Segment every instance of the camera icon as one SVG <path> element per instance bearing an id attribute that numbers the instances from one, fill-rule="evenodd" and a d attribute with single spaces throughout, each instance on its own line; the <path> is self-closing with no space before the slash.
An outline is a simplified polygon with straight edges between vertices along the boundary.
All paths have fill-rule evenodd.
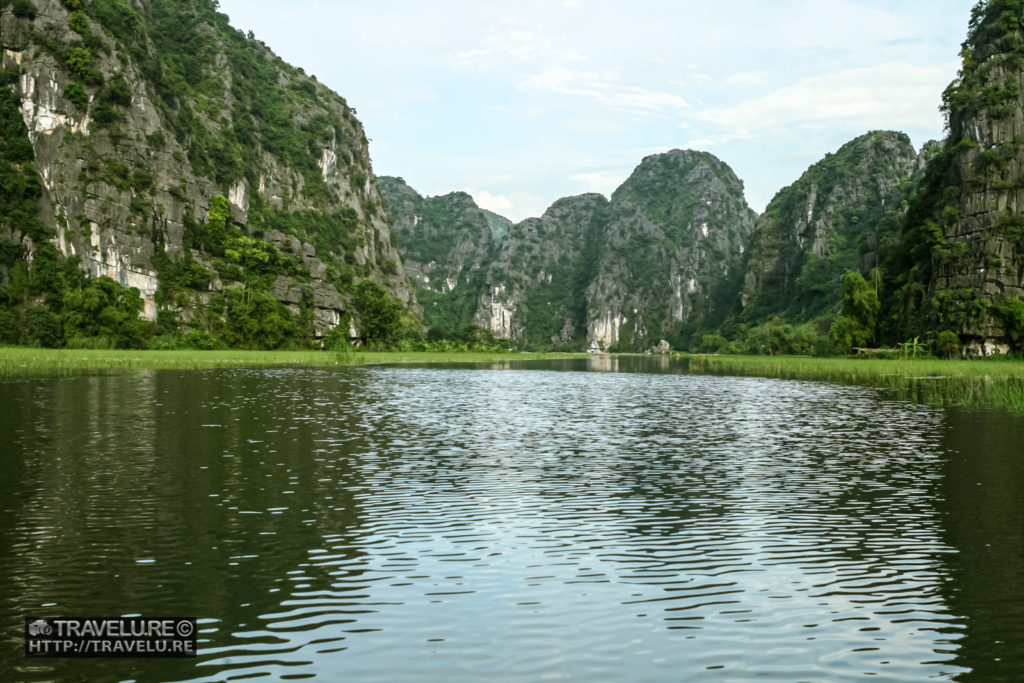
<path id="1" fill-rule="evenodd" d="M 46 619 L 38 619 L 28 624 L 28 629 L 29 635 L 34 637 L 43 636 L 48 636 L 53 633 L 53 629 Z"/>

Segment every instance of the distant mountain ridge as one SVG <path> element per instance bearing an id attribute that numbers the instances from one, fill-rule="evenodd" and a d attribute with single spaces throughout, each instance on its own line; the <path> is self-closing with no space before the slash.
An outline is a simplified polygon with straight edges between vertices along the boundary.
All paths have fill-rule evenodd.
<path id="1" fill-rule="evenodd" d="M 591 193 L 557 200 L 540 216 L 515 223 L 479 207 L 465 191 L 424 198 L 400 178 L 374 177 L 364 128 L 344 99 L 275 55 L 261 42 L 232 28 L 213 0 L 17 0 L 0 6 L 0 343 L 269 348 L 334 344 L 354 338 L 386 346 L 429 330 L 433 336 L 464 336 L 478 327 L 519 348 L 641 351 L 659 347 L 708 351 L 829 353 L 920 338 L 932 349 L 976 353 L 1024 351 L 1024 0 L 986 0 L 973 9 L 958 77 L 942 94 L 950 136 L 916 151 L 902 132 L 872 130 L 813 164 L 757 216 L 745 202 L 742 182 L 727 164 L 707 152 L 677 149 L 646 157 L 610 198 Z"/>
<path id="2" fill-rule="evenodd" d="M 463 277 L 459 286 L 476 287 L 478 302 L 472 319 L 460 318 L 456 326 L 476 322 L 499 338 L 530 348 L 642 349 L 675 332 L 678 326 L 703 324 L 730 306 L 728 291 L 738 288 L 743 241 L 752 229 L 755 216 L 743 197 L 742 184 L 729 167 L 707 152 L 675 150 L 646 158 L 609 200 L 595 193 L 559 199 L 542 216 L 511 225 L 496 251 L 489 254 L 481 243 L 480 210 L 463 194 L 457 210 L 445 196 L 422 200 L 438 209 L 433 212 L 408 199 L 409 191 L 388 180 L 382 183 L 387 209 L 395 226 L 396 239 L 410 273 L 441 269 L 465 274 L 465 249 L 475 254 L 470 272 L 487 273 L 482 280 Z M 475 220 L 475 246 L 467 247 L 466 225 Z M 431 316 L 423 292 L 418 292 L 429 322 Z M 431 245 L 429 256 L 417 247 L 425 242 Z M 437 246 L 450 244 L 449 258 Z M 425 214 L 431 217 L 425 224 L 418 223 Z"/>

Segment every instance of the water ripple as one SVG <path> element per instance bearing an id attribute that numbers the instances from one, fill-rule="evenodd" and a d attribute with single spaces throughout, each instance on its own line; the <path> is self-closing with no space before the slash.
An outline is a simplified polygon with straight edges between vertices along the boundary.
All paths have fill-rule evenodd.
<path id="1" fill-rule="evenodd" d="M 521 680 L 544 676 L 574 679 L 678 680 L 679 676 L 803 680 L 950 678 L 968 672 L 961 654 L 971 621 L 951 607 L 948 586 L 956 569 L 943 500 L 949 454 L 943 443 L 945 412 L 882 399 L 876 390 L 799 382 L 662 374 L 365 368 L 341 370 L 243 370 L 74 379 L 31 387 L 40 397 L 13 438 L 16 489 L 4 489 L 4 584 L 0 614 L 12 644 L 22 616 L 38 613 L 188 613 L 202 617 L 201 654 L 195 662 L 100 662 L 91 671 L 140 680 L 216 680 L 262 676 L 365 680 Z M 3 663 L 23 679 L 82 675 L 80 662 L 56 662 L 30 667 L 11 656 Z"/>

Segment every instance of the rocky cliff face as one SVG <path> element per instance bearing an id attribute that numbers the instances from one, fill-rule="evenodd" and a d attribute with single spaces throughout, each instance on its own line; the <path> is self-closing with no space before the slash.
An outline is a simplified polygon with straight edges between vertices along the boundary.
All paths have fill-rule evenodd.
<path id="1" fill-rule="evenodd" d="M 477 312 L 477 322 L 499 337 L 532 347 L 554 347 L 637 350 L 653 347 L 661 338 L 676 335 L 684 326 L 701 324 L 725 307 L 740 274 L 742 248 L 755 216 L 743 198 L 742 184 L 727 166 L 708 153 L 675 150 L 646 158 L 608 202 L 602 195 L 590 194 L 558 200 L 538 219 L 529 219 L 511 227 L 487 276 L 487 286 Z"/>
<path id="2" fill-rule="evenodd" d="M 525 348 L 607 349 L 640 350 L 656 346 L 662 337 L 677 336 L 684 327 L 701 325 L 720 317 L 737 295 L 741 274 L 743 244 L 756 218 L 744 200 L 742 184 L 729 167 L 708 153 L 677 150 L 646 158 L 609 200 L 597 193 L 558 199 L 543 215 L 510 226 L 505 220 L 477 209 L 468 196 L 459 193 L 425 200 L 398 179 L 380 180 L 400 247 L 416 283 L 428 322 L 454 331 L 471 322 L 516 345 Z M 464 304 L 467 295 L 473 294 L 475 315 Z"/>
<path id="3" fill-rule="evenodd" d="M 233 287 L 258 288 L 273 295 L 292 309 L 315 308 L 315 334 L 322 335 L 343 317 L 352 283 L 373 277 L 404 302 L 413 301 L 370 168 L 366 137 L 352 110 L 342 98 L 273 55 L 262 43 L 231 28 L 209 0 L 69 2 L 34 0 L 16 12 L 6 3 L 0 15 L 4 72 L 16 75 L 13 85 L 43 189 L 41 217 L 62 255 L 80 257 L 82 269 L 140 290 L 146 318 L 157 319 L 158 303 L 187 324 L 198 324 L 198 309 Z M 209 277 L 187 297 L 159 297 L 163 284 L 159 264 L 187 262 L 208 270 Z M 227 230 L 219 241 L 202 239 L 213 196 L 229 199 Z M 0 238 L 22 247 L 29 262 L 36 247 L 32 236 L 9 228 Z M 265 240 L 275 248 L 254 247 L 245 237 Z M 247 260 L 247 250 L 271 255 Z M 268 261 L 290 264 L 275 270 Z"/>
<path id="4" fill-rule="evenodd" d="M 663 337 L 674 337 L 681 328 L 703 324 L 721 314 L 728 305 L 741 275 L 743 246 L 757 218 L 744 199 L 742 183 L 725 163 L 708 153 L 685 150 L 675 150 L 645 158 L 629 178 L 612 195 L 594 278 L 586 289 L 588 347 L 634 349 L 651 347 Z"/>
<path id="5" fill-rule="evenodd" d="M 486 269 L 493 259 L 496 250 L 491 221 L 501 224 L 479 208 L 467 193 L 457 192 L 442 196 L 423 198 L 400 178 L 381 177 L 377 180 L 392 227 L 392 233 L 406 270 L 416 289 L 416 296 L 423 308 L 425 322 L 433 329 L 455 332 L 469 323 L 472 318 Z"/>
<path id="6" fill-rule="evenodd" d="M 955 330 L 969 349 L 979 353 L 1024 349 L 1024 135 L 1024 4 L 1019 0 L 994 0 L 976 7 L 962 52 L 963 62 L 959 77 L 943 94 L 951 132 L 942 152 L 930 166 L 929 181 L 905 234 L 907 241 L 927 242 L 931 252 L 917 255 L 930 260 L 931 276 L 926 295 L 913 300 L 928 272 L 905 283 L 902 303 L 905 311 L 917 305 L 925 310 L 924 318 L 928 328 Z"/>
<path id="7" fill-rule="evenodd" d="M 585 288 L 593 276 L 598 248 L 602 240 L 609 202 L 604 196 L 592 193 L 557 200 L 540 218 L 531 218 L 512 226 L 503 241 L 496 259 L 487 271 L 485 288 L 480 297 L 476 317 L 477 324 L 491 331 L 496 338 L 508 339 L 517 344 L 535 348 L 581 347 L 587 331 Z"/>
<path id="8" fill-rule="evenodd" d="M 793 184 L 779 191 L 759 218 L 749 243 L 742 297 L 745 318 L 754 321 L 776 314 L 783 314 L 795 321 L 807 320 L 817 315 L 834 313 L 839 304 L 841 275 L 847 270 L 866 272 L 877 265 L 880 235 L 888 226 L 883 223 L 887 215 L 890 223 L 902 217 L 903 203 L 909 196 L 919 159 L 906 134 L 881 130 L 860 136 L 813 165 Z"/>
<path id="9" fill-rule="evenodd" d="M 506 234 L 507 235 L 512 225 L 512 221 L 500 215 L 485 209 L 481 209 L 486 218 L 492 234 L 492 238 L 496 248 L 500 246 Z"/>

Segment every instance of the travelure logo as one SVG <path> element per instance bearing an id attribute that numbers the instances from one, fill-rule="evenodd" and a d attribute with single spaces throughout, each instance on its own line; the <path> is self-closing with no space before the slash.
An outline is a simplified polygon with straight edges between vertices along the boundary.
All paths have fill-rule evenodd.
<path id="1" fill-rule="evenodd" d="M 117 658 L 196 657 L 196 619 L 179 617 L 52 617 L 42 618 L 30 617 L 25 619 L 25 657 L 106 657 Z"/>
<path id="2" fill-rule="evenodd" d="M 46 636 L 53 634 L 53 629 L 46 619 L 37 619 L 28 624 L 28 634 L 33 637 Z"/>

